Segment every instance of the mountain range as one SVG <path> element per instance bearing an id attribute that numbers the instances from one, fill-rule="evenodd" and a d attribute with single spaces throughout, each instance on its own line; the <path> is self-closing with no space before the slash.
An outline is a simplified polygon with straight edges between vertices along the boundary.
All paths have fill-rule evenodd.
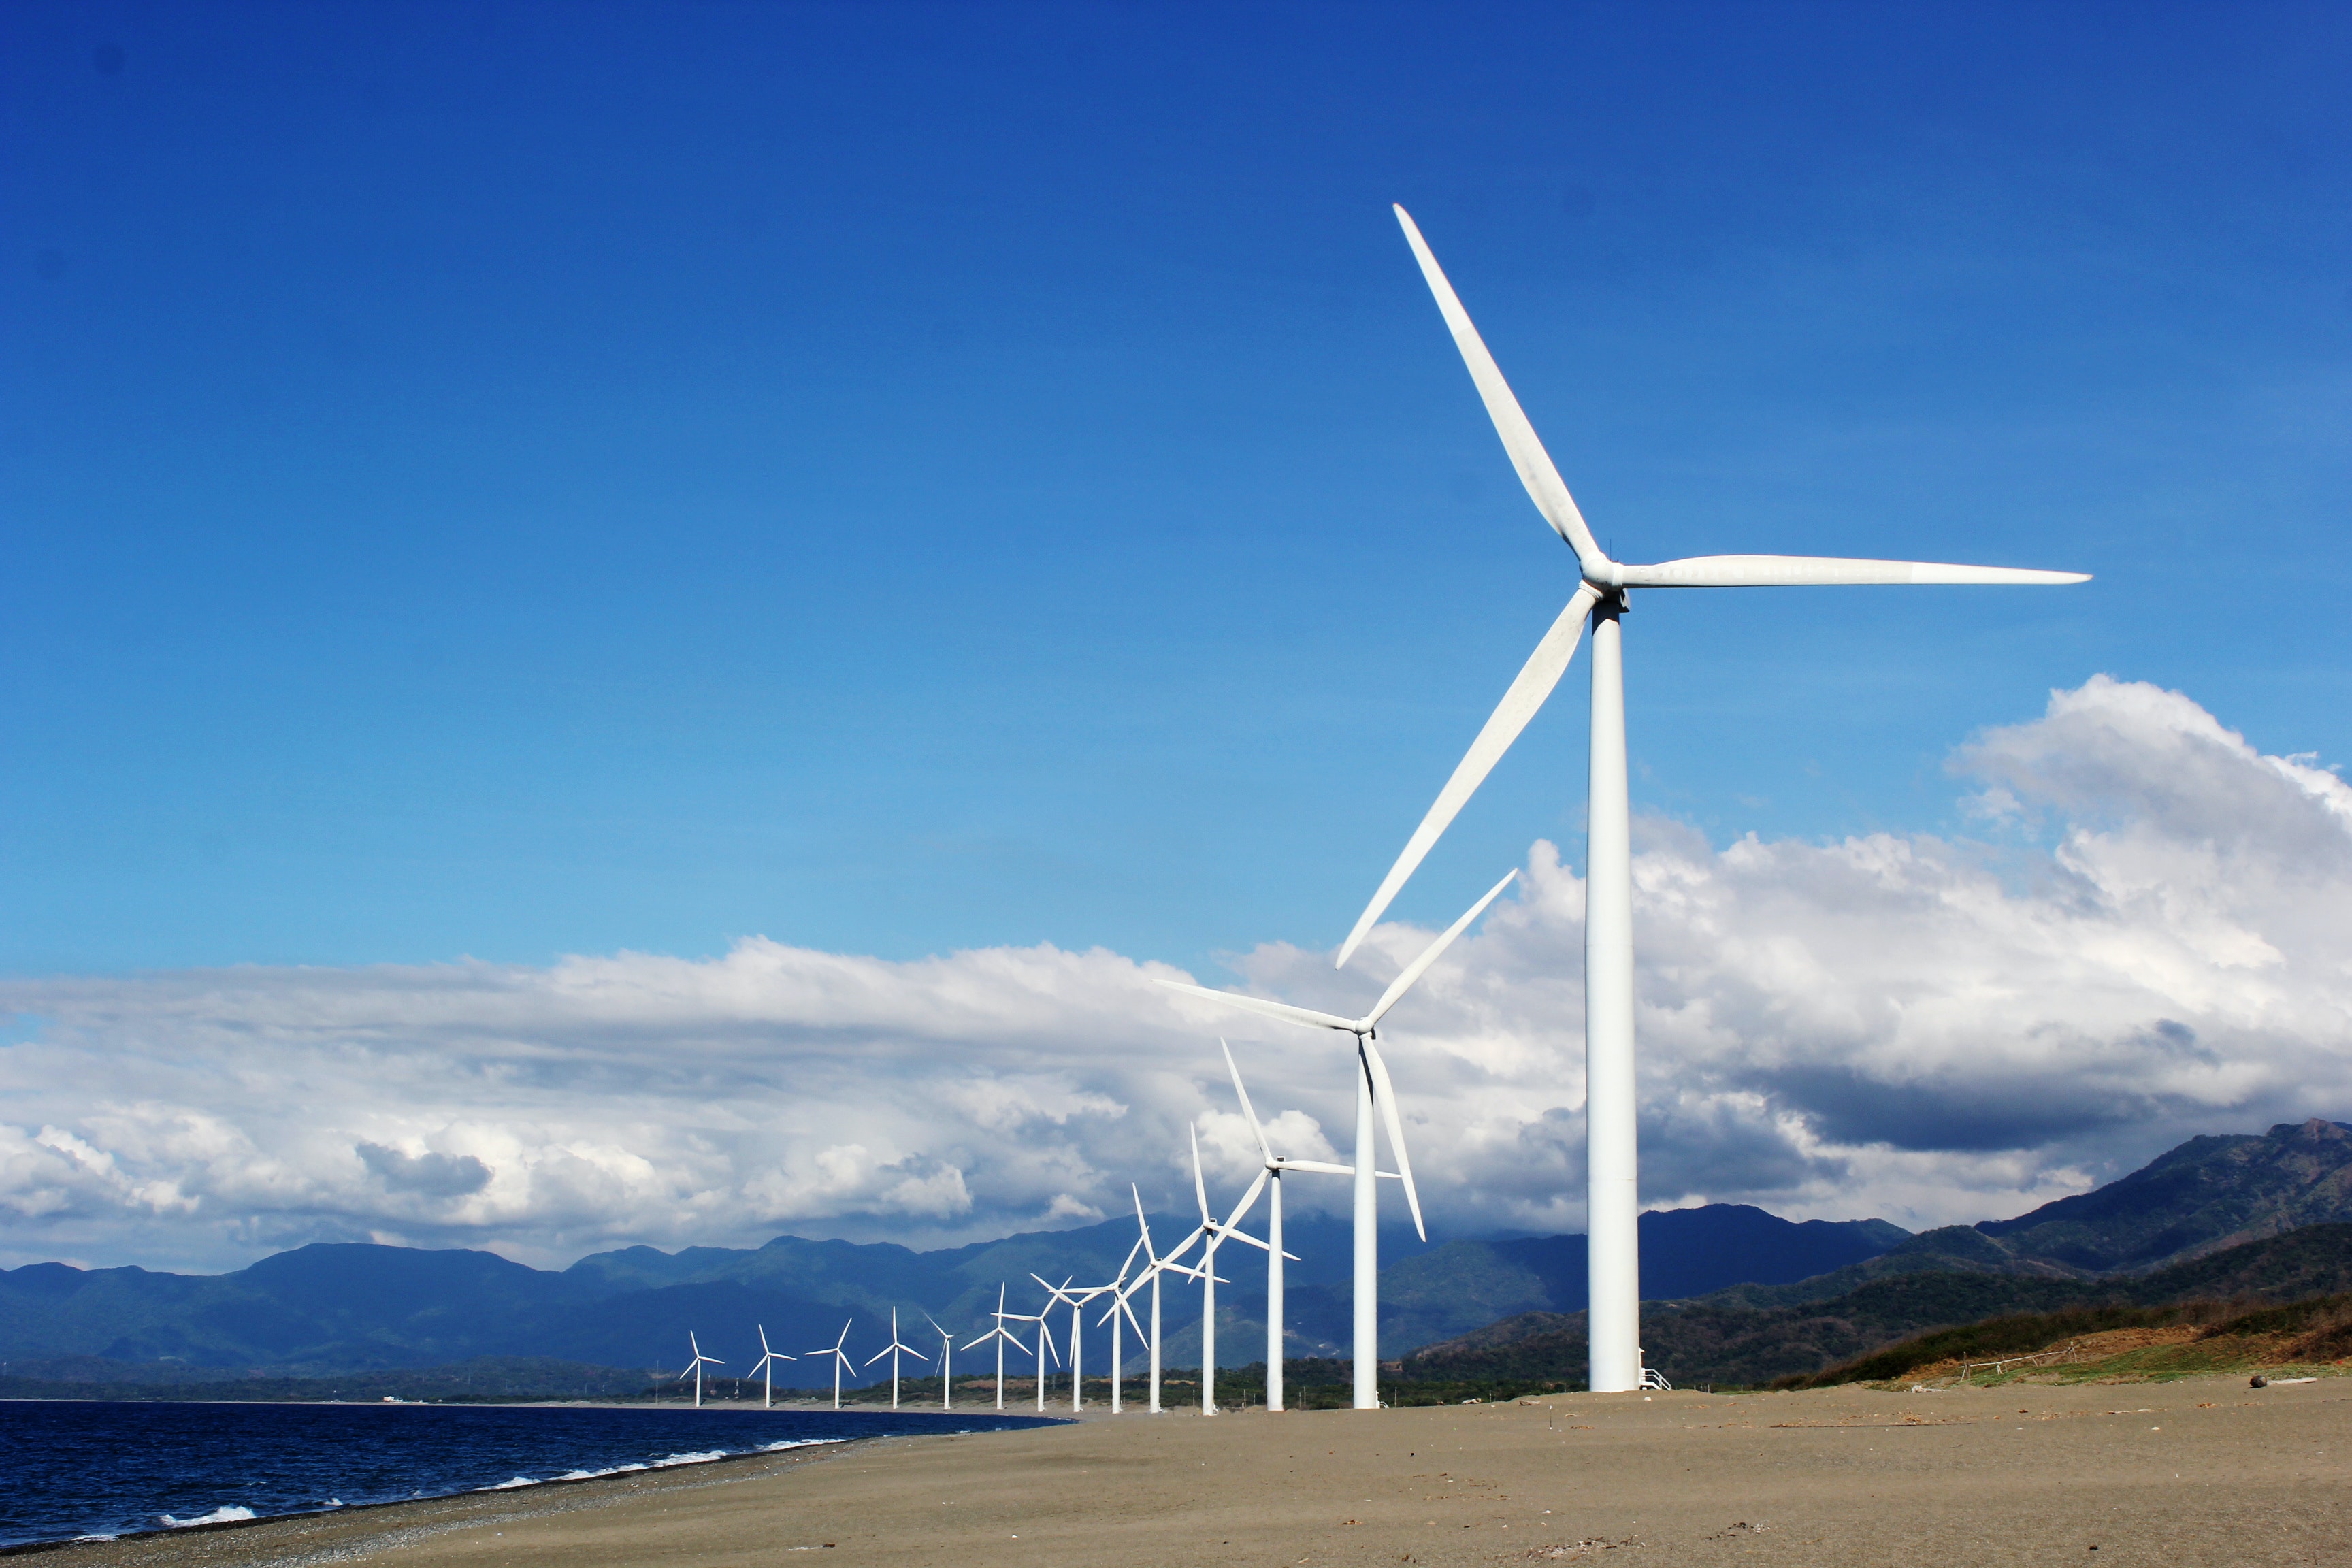
<path id="1" fill-rule="evenodd" d="M 230 1274 L 205 1277 L 39 1263 L 0 1274 L 0 1373 L 55 1379 L 162 1383 L 258 1373 L 299 1377 L 441 1365 L 495 1356 L 651 1369 L 680 1363 L 688 1329 L 732 1370 L 750 1363 L 757 1324 L 786 1351 L 831 1345 L 848 1320 L 851 1347 L 883 1344 L 894 1304 L 909 1343 L 936 1346 L 926 1313 L 964 1340 L 984 1329 L 1003 1283 L 1024 1310 L 1043 1295 L 1030 1276 L 1101 1280 L 1117 1271 L 1135 1237 L 1132 1222 L 1118 1221 L 939 1250 L 781 1237 L 758 1248 L 620 1249 L 589 1256 L 564 1270 L 538 1270 L 487 1252 L 323 1243 L 279 1254 Z M 2352 1216 L 2352 1128 L 2316 1120 L 2256 1135 L 2196 1138 L 2110 1185 L 2007 1220 L 1909 1234 L 1884 1220 L 1793 1223 L 1741 1205 L 1652 1212 L 1641 1217 L 1645 1340 L 1670 1375 L 1741 1382 L 1765 1368 L 1809 1371 L 1968 1311 L 2041 1310 L 2112 1276 L 2147 1277 Z M 1420 1242 L 1408 1231 L 1382 1235 L 1382 1348 L 1433 1375 L 1481 1375 L 1506 1367 L 1580 1376 L 1585 1238 L 1575 1235 Z M 1351 1238 L 1345 1221 L 1302 1215 L 1286 1228 L 1290 1250 L 1288 1354 L 1345 1355 Z M 1255 1360 L 1263 1342 L 1264 1294 L 1257 1254 L 1226 1253 L 1218 1324 L 1231 1360 Z M 1171 1282 L 1166 1360 L 1174 1366 L 1197 1359 L 1198 1311 L 1187 1289 Z M 1088 1365 L 1105 1368 L 1108 1349 L 1090 1316 Z M 1161 1215 L 1153 1232 L 1171 1239 L 1191 1226 Z M 2240 1257 L 2222 1271 L 2235 1279 L 2255 1264 Z M 822 1380 L 813 1367 L 791 1382 L 811 1387 Z M 2334 1266 L 2305 1258 L 2306 1275 Z"/>
<path id="2" fill-rule="evenodd" d="M 1921 1232 L 1870 1257 L 1798 1282 L 1747 1282 L 1643 1309 L 1646 1362 L 1677 1381 L 1752 1384 L 1814 1372 L 1920 1331 L 2001 1314 L 2050 1311 L 2113 1302 L 2148 1306 L 2204 1299 L 2280 1301 L 2352 1289 L 2352 1126 L 2316 1119 L 2275 1126 L 2263 1135 L 2196 1137 L 2105 1188 L 2051 1203 L 2016 1218 Z M 1572 1380 L 1582 1375 L 1585 1352 L 1582 1313 L 1533 1310 L 1407 1354 L 1406 1375 L 1442 1382 L 1489 1379 Z"/>
<path id="3" fill-rule="evenodd" d="M 1004 1284 L 1018 1311 L 1043 1296 L 1032 1277 L 1103 1280 L 1117 1272 L 1136 1234 L 1131 1219 L 935 1251 L 782 1237 L 756 1249 L 631 1247 L 589 1256 L 563 1271 L 537 1270 L 486 1252 L 322 1243 L 276 1255 L 234 1273 L 205 1277 L 40 1263 L 0 1273 L 0 1359 L 8 1373 L 55 1380 L 172 1382 L 243 1373 L 313 1376 L 522 1356 L 626 1368 L 677 1364 L 690 1330 L 731 1368 L 750 1363 L 757 1326 L 792 1352 L 833 1343 L 847 1319 L 852 1346 L 884 1342 L 894 1305 L 908 1342 L 927 1350 L 938 1344 L 925 1313 L 965 1341 L 985 1328 Z M 1583 1301 L 1583 1237 L 1572 1236 L 1425 1244 L 1408 1232 L 1384 1235 L 1383 1342 L 1402 1352 L 1524 1310 Z M 1789 1282 L 1871 1257 L 1908 1234 L 1882 1221 L 1790 1223 L 1749 1206 L 1715 1205 L 1643 1216 L 1646 1282 L 1654 1292 L 1680 1294 L 1738 1281 Z M 1290 1342 L 1300 1356 L 1336 1352 L 1349 1332 L 1351 1234 L 1346 1222 L 1305 1215 L 1288 1225 Z M 1220 1291 L 1220 1328 L 1232 1345 L 1263 1345 L 1264 1274 L 1236 1248 L 1220 1257 L 1234 1283 Z M 1165 1303 L 1170 1364 L 1197 1360 L 1197 1306 L 1180 1284 Z M 1107 1365 L 1107 1346 L 1090 1321 L 1091 1365 Z M 1181 1237 L 1179 1222 L 1160 1217 L 1154 1234 Z"/>

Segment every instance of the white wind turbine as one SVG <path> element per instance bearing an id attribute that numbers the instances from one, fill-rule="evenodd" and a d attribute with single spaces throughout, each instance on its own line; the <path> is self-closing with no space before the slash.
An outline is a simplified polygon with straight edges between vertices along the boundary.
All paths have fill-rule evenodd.
<path id="1" fill-rule="evenodd" d="M 1266 1410 L 1278 1413 L 1286 1409 L 1284 1378 L 1285 1284 L 1283 1238 L 1283 1177 L 1287 1171 L 1353 1175 L 1353 1167 L 1321 1162 L 1294 1160 L 1275 1154 L 1255 1115 L 1228 1044 L 1220 1040 L 1244 1115 L 1261 1151 L 1263 1171 L 1268 1180 Z"/>
<path id="2" fill-rule="evenodd" d="M 934 1331 L 940 1334 L 942 1340 L 942 1408 L 952 1408 L 952 1337 L 926 1311 L 924 1315 Z"/>
<path id="3" fill-rule="evenodd" d="M 1133 1282 L 1115 1293 L 1116 1309 L 1127 1309 L 1129 1323 L 1135 1322 L 1129 1300 L 1148 1282 L 1151 1291 L 1151 1327 L 1147 1334 L 1139 1323 L 1135 1323 L 1139 1337 L 1146 1341 L 1150 1349 L 1149 1412 L 1161 1414 L 1161 1327 L 1160 1275 L 1171 1272 L 1198 1279 L 1198 1273 L 1174 1261 L 1176 1252 L 1163 1257 L 1153 1252 L 1148 1223 L 1139 1198 L 1139 1190 L 1130 1184 L 1139 1230 L 1139 1244 L 1148 1263 Z M 1181 1252 L 1202 1236 L 1197 1229 L 1176 1251 Z M 1114 1321 L 1114 1363 L 1119 1351 L 1116 1325 Z"/>
<path id="4" fill-rule="evenodd" d="M 1192 1160 L 1202 1223 L 1196 1234 L 1203 1238 L 1203 1257 L 1194 1276 L 1203 1284 L 1202 1367 L 1202 1407 L 1204 1415 L 1215 1415 L 1215 1286 L 1223 1281 L 1214 1273 L 1214 1253 L 1228 1238 L 1270 1251 L 1267 1244 L 1235 1228 L 1268 1183 L 1268 1173 L 1262 1168 L 1225 1221 L 1216 1221 L 1208 1205 L 1198 1148 L 1197 1130 L 1192 1131 Z M 1176 1250 L 1180 1251 L 1190 1245 L 1190 1238 Z"/>
<path id="5" fill-rule="evenodd" d="M 687 1371 L 677 1380 L 682 1383 L 690 1375 L 694 1384 L 694 1401 L 696 1409 L 703 1406 L 702 1367 L 706 1364 L 716 1366 L 724 1364 L 722 1361 L 706 1356 L 700 1352 L 694 1332 L 689 1331 L 689 1341 L 693 1357 Z"/>
<path id="6" fill-rule="evenodd" d="M 834 1364 L 833 1409 L 840 1409 L 841 1384 L 844 1370 L 850 1367 L 850 1359 L 842 1348 L 854 1320 L 845 1321 L 845 1327 L 835 1346 L 822 1348 L 806 1352 L 812 1356 L 830 1358 Z"/>
<path id="7" fill-rule="evenodd" d="M 1644 566 L 1618 563 L 1601 551 L 1573 500 L 1415 225 L 1400 205 L 1395 214 L 1517 473 L 1539 512 L 1578 557 L 1580 584 L 1490 716 L 1338 952 L 1343 964 L 1451 821 L 1558 684 L 1590 619 L 1592 638 L 1585 979 L 1590 1231 L 1590 1386 L 1596 1392 L 1626 1392 L 1640 1385 L 1636 1103 L 1630 838 L 1621 626 L 1629 589 L 1874 584 L 2061 584 L 2088 580 L 2084 574 L 1939 563 L 1772 555 L 1701 556 Z"/>
<path id="8" fill-rule="evenodd" d="M 994 1327 L 964 1348 L 968 1351 L 994 1341 L 996 1345 L 995 1390 L 995 1408 L 1000 1412 L 1003 1409 L 1004 1360 L 1005 1346 L 1009 1344 L 1015 1350 L 1026 1353 L 1026 1350 L 1003 1325 L 1010 1315 L 1003 1311 L 1005 1287 L 1000 1284 L 1000 1306 L 992 1315 L 994 1320 Z"/>
<path id="9" fill-rule="evenodd" d="M 1097 1293 L 1109 1295 L 1112 1303 L 1097 1324 L 1109 1323 L 1112 1332 L 1111 1347 L 1110 1408 L 1113 1415 L 1121 1414 L 1123 1374 L 1121 1314 L 1136 1328 L 1139 1339 L 1143 1338 L 1141 1328 L 1127 1303 L 1127 1277 L 1138 1253 L 1148 1250 L 1145 1238 L 1139 1237 L 1130 1249 L 1110 1284 L 1097 1289 Z"/>
<path id="10" fill-rule="evenodd" d="M 1400 973 L 1365 1016 L 1353 1019 L 1261 998 L 1160 979 L 1160 984 L 1280 1020 L 1351 1033 L 1357 1040 L 1357 1122 L 1354 1163 L 1353 1266 L 1353 1405 L 1359 1409 L 1378 1408 L 1378 1304 L 1377 1175 L 1374 1128 L 1375 1108 L 1382 1121 L 1418 1235 L 1426 1239 L 1391 1083 L 1377 1043 L 1376 1026 L 1444 952 L 1517 875 L 1514 869 Z"/>
<path id="11" fill-rule="evenodd" d="M 754 1374 L 763 1376 L 763 1408 L 772 1408 L 772 1365 L 775 1362 L 797 1359 L 792 1356 L 772 1351 L 765 1338 L 763 1324 L 758 1331 L 762 1353 L 753 1369 Z"/>
<path id="12" fill-rule="evenodd" d="M 1039 1314 L 1021 1314 L 1001 1313 L 1001 1318 L 1010 1321 L 1028 1321 L 1035 1324 L 1038 1338 L 1034 1350 L 1036 1363 L 1035 1394 L 1035 1408 L 1041 1415 L 1045 1406 L 1046 1358 L 1050 1352 L 1058 1363 L 1059 1354 L 1051 1336 L 1047 1317 L 1053 1304 L 1050 1300 Z"/>
<path id="13" fill-rule="evenodd" d="M 1083 1408 L 1083 1379 L 1081 1344 L 1083 1305 L 1111 1287 L 1093 1287 L 1072 1289 L 1068 1277 L 1060 1287 L 1053 1286 L 1033 1271 L 1032 1278 L 1047 1289 L 1051 1300 L 1049 1305 L 1066 1304 L 1070 1310 L 1068 1342 L 1071 1347 L 1069 1363 L 1073 1373 L 1073 1411 Z"/>
<path id="14" fill-rule="evenodd" d="M 896 1410 L 899 1404 L 900 1358 L 901 1354 L 910 1354 L 919 1361 L 929 1360 L 911 1347 L 906 1346 L 900 1342 L 897 1310 L 894 1305 L 891 1315 L 891 1343 L 864 1364 L 870 1366 L 887 1355 L 891 1358 L 892 1373 L 892 1387 L 891 1408 Z"/>

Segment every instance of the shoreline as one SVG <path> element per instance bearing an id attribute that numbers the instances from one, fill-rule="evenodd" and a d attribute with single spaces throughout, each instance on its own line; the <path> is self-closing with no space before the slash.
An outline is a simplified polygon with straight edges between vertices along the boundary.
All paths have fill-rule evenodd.
<path id="1" fill-rule="evenodd" d="M 888 1438 L 975 1435 L 968 1428 L 963 1432 L 873 1432 L 798 1437 L 734 1452 L 701 1452 L 623 1465 L 590 1473 L 568 1473 L 446 1491 L 261 1513 L 250 1517 L 200 1520 L 126 1530 L 109 1535 L 84 1535 L 0 1544 L 0 1557 L 36 1555 L 82 1546 L 148 1543 L 297 1522 L 340 1520 L 383 1510 L 496 1498 L 537 1499 L 553 1489 L 580 1489 L 617 1481 L 686 1480 L 720 1468 L 755 1461 L 815 1458 L 825 1452 Z M 993 1412 L 845 1409 L 749 1406 L 737 1409 L 705 1405 L 712 1415 L 770 1414 L 868 1415 L 873 1414 L 1003 1420 Z M 649 1409 L 653 1406 L 582 1401 L 512 1403 L 467 1402 L 467 1409 Z M 256 1405 L 278 1405 L 303 1408 L 383 1408 L 381 1404 L 354 1401 L 161 1401 L 172 1405 L 217 1405 L 245 1409 Z M 16 1400 L 0 1403 L 143 1403 L 148 1402 Z M 411 1406 L 439 1407 L 429 1402 L 407 1402 Z M 1014 1430 L 1038 1430 L 1033 1424 Z"/>

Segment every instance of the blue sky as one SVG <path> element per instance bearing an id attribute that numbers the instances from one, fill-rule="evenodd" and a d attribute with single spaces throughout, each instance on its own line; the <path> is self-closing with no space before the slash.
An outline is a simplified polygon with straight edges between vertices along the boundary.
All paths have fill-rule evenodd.
<path id="1" fill-rule="evenodd" d="M 1622 558 L 1763 550 L 1977 561 L 2094 571 L 2085 588 L 1644 595 L 1627 640 L 1637 803 L 1727 842 L 1958 826 L 1951 749 L 2103 671 L 2182 690 L 2264 752 L 2352 757 L 2352 642 L 2343 621 L 2352 400 L 2352 16 L 2330 6 L 154 6 L 20 3 L 0 16 L 0 971 L 21 975 L 204 965 L 548 960 L 566 952 L 718 953 L 742 936 L 888 958 L 1041 941 L 1203 966 L 1268 939 L 1333 943 L 1575 580 L 1571 562 L 1518 491 L 1387 209 L 1414 211 L 1603 541 Z M 1582 663 L 1396 908 L 1423 922 L 1449 917 L 1542 835 L 1581 859 Z"/>

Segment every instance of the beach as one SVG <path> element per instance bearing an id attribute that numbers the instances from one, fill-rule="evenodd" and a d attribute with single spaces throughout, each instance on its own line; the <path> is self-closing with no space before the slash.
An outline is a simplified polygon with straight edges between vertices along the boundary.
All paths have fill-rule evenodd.
<path id="1" fill-rule="evenodd" d="M 1589 1560 L 1658 1563 L 2326 1563 L 2352 1562 L 2352 1377 L 2253 1390 L 2242 1378 L 1895 1394 L 1851 1387 L 1789 1394 L 1583 1395 L 1368 1413 L 1089 1414 L 1074 1426 L 1007 1433 L 884 1438 L 651 1474 L 58 1549 L 58 1563 L 271 1566 L 372 1561 L 468 1568 L 765 1563 L 803 1550 L 830 1563 L 1141 1564 L 1490 1563 Z"/>

